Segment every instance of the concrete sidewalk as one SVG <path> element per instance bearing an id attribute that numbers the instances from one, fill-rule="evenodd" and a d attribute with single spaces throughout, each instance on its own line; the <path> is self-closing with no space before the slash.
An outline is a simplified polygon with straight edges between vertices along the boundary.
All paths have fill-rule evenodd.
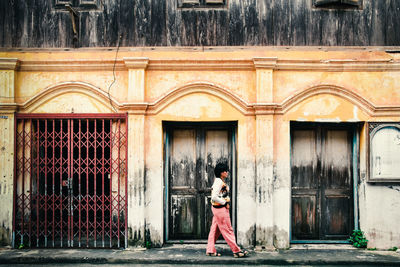
<path id="1" fill-rule="evenodd" d="M 169 264 L 192 265 L 230 265 L 234 264 L 247 265 L 352 265 L 364 266 L 366 265 L 379 266 L 400 266 L 400 253 L 389 251 L 372 251 L 360 249 L 354 249 L 348 245 L 295 245 L 290 250 L 268 251 L 250 251 L 250 257 L 237 259 L 233 257 L 228 245 L 217 245 L 218 252 L 222 253 L 222 257 L 209 257 L 205 255 L 205 249 L 206 245 L 167 245 L 162 248 L 142 249 L 131 248 L 123 250 L 97 249 L 38 249 L 16 250 L 4 248 L 0 250 L 0 265 L 31 264 L 116 264 Z"/>

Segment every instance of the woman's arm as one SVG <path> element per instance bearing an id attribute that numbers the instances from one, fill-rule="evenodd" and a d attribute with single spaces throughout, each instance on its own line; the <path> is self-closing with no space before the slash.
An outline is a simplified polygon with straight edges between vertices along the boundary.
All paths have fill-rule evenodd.
<path id="1" fill-rule="evenodd" d="M 217 178 L 218 179 L 215 179 L 212 187 L 211 198 L 211 200 L 218 203 L 222 205 L 224 205 L 226 204 L 226 200 L 224 198 L 220 197 L 219 198 L 219 194 L 223 185 L 223 183 L 221 179 Z"/>

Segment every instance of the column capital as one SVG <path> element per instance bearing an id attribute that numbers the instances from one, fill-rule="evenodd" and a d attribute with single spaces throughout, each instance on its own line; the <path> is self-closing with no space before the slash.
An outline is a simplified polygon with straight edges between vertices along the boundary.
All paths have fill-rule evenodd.
<path id="1" fill-rule="evenodd" d="M 146 69 L 149 63 L 149 59 L 144 57 L 124 57 L 123 59 L 126 67 L 129 69 Z"/>
<path id="2" fill-rule="evenodd" d="M 276 67 L 278 58 L 276 57 L 255 57 L 257 58 L 253 58 L 253 62 L 256 69 L 273 69 Z"/>
<path id="3" fill-rule="evenodd" d="M 18 63 L 18 59 L 16 58 L 0 58 L 0 70 L 15 70 L 17 67 Z"/>

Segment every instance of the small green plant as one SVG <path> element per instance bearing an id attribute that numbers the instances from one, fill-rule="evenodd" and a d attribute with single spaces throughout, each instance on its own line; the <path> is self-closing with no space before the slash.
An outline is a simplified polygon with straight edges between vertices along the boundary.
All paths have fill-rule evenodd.
<path id="1" fill-rule="evenodd" d="M 25 247 L 25 243 L 24 245 L 23 243 L 19 245 L 18 248 L 19 249 L 24 249 Z"/>
<path id="2" fill-rule="evenodd" d="M 353 230 L 353 232 L 348 240 L 348 241 L 352 243 L 354 247 L 361 248 L 366 248 L 367 246 L 368 241 L 364 235 L 364 232 L 360 230 Z"/>
<path id="3" fill-rule="evenodd" d="M 150 241 L 146 241 L 145 243 L 145 247 L 148 249 L 150 249 L 152 246 L 152 242 Z"/>
<path id="4" fill-rule="evenodd" d="M 394 247 L 387 249 L 390 251 L 397 251 L 398 249 L 398 247 L 394 246 Z"/>
<path id="5" fill-rule="evenodd" d="M 378 249 L 375 247 L 371 248 L 367 248 L 367 250 L 374 251 L 376 251 Z"/>

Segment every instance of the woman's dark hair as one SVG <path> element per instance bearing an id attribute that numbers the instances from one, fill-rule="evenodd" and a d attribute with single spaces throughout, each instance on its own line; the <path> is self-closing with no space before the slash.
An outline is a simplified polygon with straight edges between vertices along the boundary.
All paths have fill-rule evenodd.
<path id="1" fill-rule="evenodd" d="M 227 171 L 229 171 L 229 168 L 227 164 L 223 163 L 219 163 L 215 166 L 214 171 L 214 173 L 216 177 L 220 178 L 222 172 Z"/>

